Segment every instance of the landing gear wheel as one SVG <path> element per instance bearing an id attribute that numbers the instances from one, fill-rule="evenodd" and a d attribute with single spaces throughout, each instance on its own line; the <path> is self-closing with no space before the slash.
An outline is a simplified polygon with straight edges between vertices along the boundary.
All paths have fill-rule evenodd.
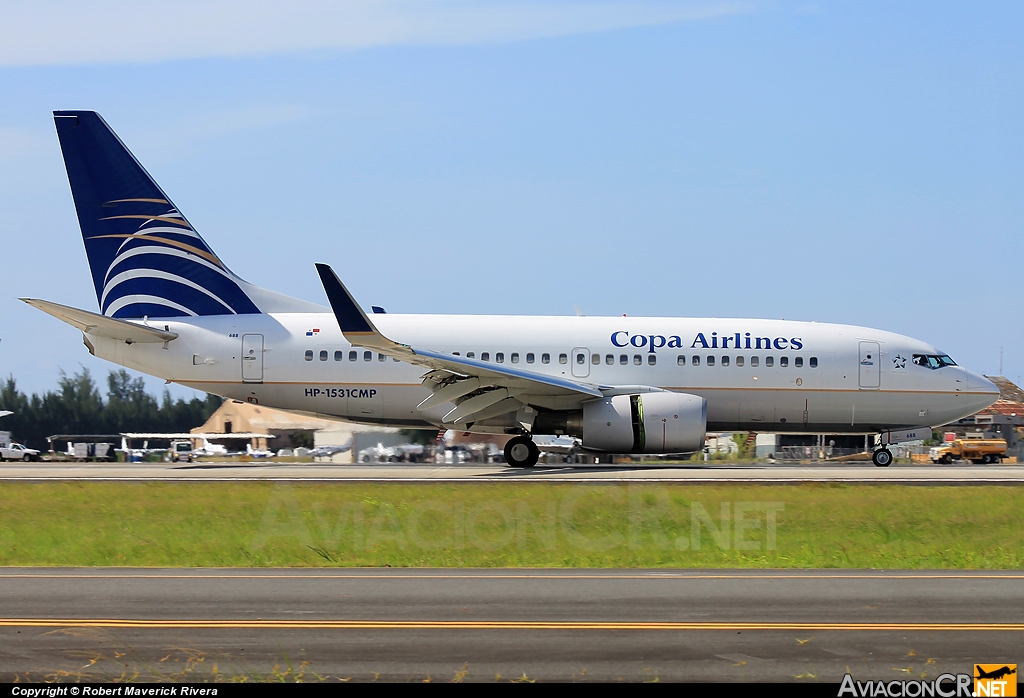
<path id="1" fill-rule="evenodd" d="M 504 451 L 504 455 L 507 465 L 517 468 L 528 468 L 532 467 L 537 463 L 540 453 L 539 449 L 530 438 L 523 436 L 517 436 L 507 442 Z"/>
<path id="2" fill-rule="evenodd" d="M 883 448 L 874 451 L 872 458 L 874 465 L 881 467 L 888 467 L 892 462 L 893 458 L 892 453 L 887 449 Z"/>

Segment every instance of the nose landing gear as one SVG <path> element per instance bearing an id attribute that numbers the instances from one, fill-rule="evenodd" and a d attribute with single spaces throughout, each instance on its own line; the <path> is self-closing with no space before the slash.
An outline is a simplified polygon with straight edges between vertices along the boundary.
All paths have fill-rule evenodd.
<path id="1" fill-rule="evenodd" d="M 511 467 L 518 468 L 527 468 L 534 467 L 539 458 L 540 450 L 532 440 L 526 436 L 517 436 L 507 442 L 504 451 L 505 462 Z"/>
<path id="2" fill-rule="evenodd" d="M 881 448 L 874 451 L 872 458 L 872 462 L 879 467 L 887 467 L 892 463 L 893 457 L 891 452 L 886 448 Z"/>

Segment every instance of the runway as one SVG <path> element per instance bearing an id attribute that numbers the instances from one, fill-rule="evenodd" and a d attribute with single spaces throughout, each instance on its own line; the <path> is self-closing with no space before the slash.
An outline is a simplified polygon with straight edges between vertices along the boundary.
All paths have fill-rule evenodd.
<path id="1" fill-rule="evenodd" d="M 774 483 L 828 482 L 921 484 L 1024 484 L 1024 465 L 896 465 L 881 469 L 868 464 L 823 463 L 794 465 L 771 464 L 727 465 L 693 464 L 675 465 L 543 465 L 530 469 L 513 469 L 503 465 L 367 464 L 346 465 L 311 463 L 303 464 L 208 462 L 187 464 L 155 463 L 0 463 L 0 480 L 253 481 L 397 482 L 471 483 L 476 482 L 579 482 Z"/>
<path id="2" fill-rule="evenodd" d="M 857 679 L 900 679 L 970 671 L 973 662 L 1017 662 L 1024 633 L 1024 572 L 961 572 L 625 570 L 456 570 L 436 569 L 236 570 L 8 568 L 0 571 L 0 680 L 60 678 L 97 680 L 129 676 L 142 680 L 294 676 L 302 672 L 304 680 L 515 680 L 839 681 L 847 670 Z"/>

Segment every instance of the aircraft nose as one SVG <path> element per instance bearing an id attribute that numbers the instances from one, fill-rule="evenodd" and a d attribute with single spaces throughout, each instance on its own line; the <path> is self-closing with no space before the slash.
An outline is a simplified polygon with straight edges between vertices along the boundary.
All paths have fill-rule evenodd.
<path id="1" fill-rule="evenodd" d="M 987 408 L 1000 398 L 1000 389 L 994 382 L 983 376 L 964 369 L 964 373 L 966 380 L 966 389 L 963 391 L 969 399 L 969 407 L 975 412 Z"/>
<path id="2" fill-rule="evenodd" d="M 983 376 L 965 369 L 968 391 L 974 393 L 992 393 L 997 399 L 1000 393 L 1000 389 L 994 382 Z"/>

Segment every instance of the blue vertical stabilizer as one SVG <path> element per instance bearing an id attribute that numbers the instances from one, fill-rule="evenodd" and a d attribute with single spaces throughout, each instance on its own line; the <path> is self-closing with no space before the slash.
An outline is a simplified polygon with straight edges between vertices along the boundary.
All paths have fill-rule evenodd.
<path id="1" fill-rule="evenodd" d="M 321 307 L 254 287 L 231 273 L 97 112 L 88 111 L 56 111 L 54 116 L 100 308 L 104 315 L 121 318 L 195 316 L 317 310 Z"/>

